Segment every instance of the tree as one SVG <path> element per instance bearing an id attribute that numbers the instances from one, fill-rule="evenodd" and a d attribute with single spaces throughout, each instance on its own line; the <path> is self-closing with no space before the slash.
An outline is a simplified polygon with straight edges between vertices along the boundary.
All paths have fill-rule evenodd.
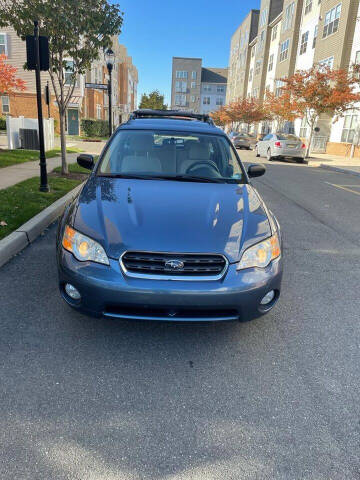
<path id="1" fill-rule="evenodd" d="M 146 109 L 167 110 L 167 106 L 164 102 L 164 95 L 161 95 L 159 91 L 158 90 L 154 90 L 148 94 L 142 94 L 141 100 L 139 108 L 144 109 Z"/>
<path id="2" fill-rule="evenodd" d="M 21 91 L 25 90 L 25 82 L 21 79 L 16 76 L 17 68 L 11 65 L 6 63 L 7 57 L 3 53 L 0 57 L 0 95 L 9 94 L 16 90 L 21 90 Z"/>
<path id="3" fill-rule="evenodd" d="M 74 91 L 78 76 L 85 73 L 91 66 L 92 62 L 99 57 L 99 52 L 103 49 L 111 46 L 111 36 L 120 34 L 123 18 L 119 6 L 110 4 L 108 0 L 0 0 L 0 26 L 12 26 L 22 39 L 28 34 L 33 34 L 33 20 L 38 19 L 41 34 L 49 37 L 50 61 L 50 68 L 49 72 L 59 112 L 60 122 L 62 160 L 62 174 L 68 174 L 68 169 L 66 159 L 65 121 L 66 110 Z"/>
<path id="4" fill-rule="evenodd" d="M 343 116 L 345 112 L 353 107 L 354 103 L 360 101 L 360 93 L 356 93 L 354 89 L 358 81 L 355 75 L 344 69 L 333 70 L 322 65 L 316 65 L 306 71 L 298 71 L 290 77 L 281 79 L 283 82 L 282 92 L 289 97 L 292 105 L 298 117 L 304 117 L 310 128 L 310 134 L 307 149 L 306 156 L 309 157 L 314 128 L 321 114 L 327 114 L 332 117 L 334 117 L 334 121 Z M 281 97 L 277 101 L 282 102 Z"/>
<path id="5" fill-rule="evenodd" d="M 261 122 L 259 121 L 267 120 L 269 116 L 259 100 L 253 97 L 249 98 L 239 99 L 229 104 L 226 108 L 226 112 L 228 116 L 232 122 L 246 123 L 248 131 L 251 124 Z"/>
<path id="6" fill-rule="evenodd" d="M 264 104 L 264 108 L 266 112 L 268 112 L 269 119 L 276 121 L 278 130 L 279 130 L 285 121 L 293 122 L 297 118 L 301 117 L 296 104 L 292 100 L 292 98 L 289 92 L 285 92 L 278 96 L 271 92 L 267 90 L 265 97 Z"/>
<path id="7" fill-rule="evenodd" d="M 212 118 L 215 124 L 222 127 L 226 125 L 227 123 L 231 122 L 231 119 L 227 113 L 226 108 L 225 106 L 221 106 L 218 110 L 215 111 L 210 113 L 210 115 Z"/>

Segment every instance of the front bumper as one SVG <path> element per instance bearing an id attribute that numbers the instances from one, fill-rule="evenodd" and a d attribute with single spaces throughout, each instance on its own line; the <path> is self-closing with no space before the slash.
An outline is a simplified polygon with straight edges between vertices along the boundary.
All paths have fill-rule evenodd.
<path id="1" fill-rule="evenodd" d="M 276 259 L 265 269 L 249 269 L 238 272 L 235 264 L 229 265 L 227 273 L 221 280 L 211 281 L 157 280 L 131 278 L 124 275 L 118 261 L 110 259 L 110 267 L 90 262 L 78 262 L 72 254 L 60 248 L 58 254 L 59 287 L 62 295 L 68 304 L 82 312 L 98 317 L 103 316 L 107 317 L 145 320 L 192 321 L 250 320 L 268 312 L 278 300 L 280 293 L 282 273 L 282 258 Z M 77 302 L 68 297 L 64 290 L 65 283 L 70 283 L 78 289 L 81 295 L 81 301 Z M 275 299 L 268 305 L 264 307 L 260 305 L 260 301 L 271 289 L 276 292 Z"/>

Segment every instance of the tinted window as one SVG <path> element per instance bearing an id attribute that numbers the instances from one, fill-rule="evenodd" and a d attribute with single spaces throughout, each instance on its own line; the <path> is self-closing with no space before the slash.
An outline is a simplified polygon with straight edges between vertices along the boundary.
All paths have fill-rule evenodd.
<path id="1" fill-rule="evenodd" d="M 145 130 L 124 130 L 119 131 L 111 142 L 105 153 L 97 171 L 97 175 L 115 175 L 167 176 L 187 175 L 225 180 L 234 183 L 240 182 L 244 179 L 243 171 L 232 146 L 225 136 L 189 133 Z"/>
<path id="2" fill-rule="evenodd" d="M 266 135 L 262 140 L 262 141 L 266 141 L 271 139 L 272 137 L 272 135 Z"/>
<path id="3" fill-rule="evenodd" d="M 296 136 L 292 134 L 276 134 L 277 139 L 280 140 L 288 140 L 300 142 L 300 139 Z"/>

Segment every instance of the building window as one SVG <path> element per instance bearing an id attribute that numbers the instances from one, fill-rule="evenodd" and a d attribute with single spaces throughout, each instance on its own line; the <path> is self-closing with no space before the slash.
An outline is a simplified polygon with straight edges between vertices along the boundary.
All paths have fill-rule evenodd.
<path id="1" fill-rule="evenodd" d="M 2 109 L 2 113 L 6 114 L 9 113 L 10 113 L 10 109 L 9 98 L 8 96 L 2 96 L 1 99 Z"/>
<path id="2" fill-rule="evenodd" d="M 206 85 L 206 83 L 203 87 L 203 91 L 206 92 L 211 92 L 212 88 L 211 90 L 211 85 Z"/>
<path id="3" fill-rule="evenodd" d="M 267 9 L 265 9 L 261 12 L 259 26 L 260 28 L 264 26 L 266 24 L 268 13 Z"/>
<path id="4" fill-rule="evenodd" d="M 293 18 L 295 6 L 295 3 L 293 2 L 287 6 L 285 11 L 284 20 L 282 24 L 282 30 L 283 32 L 288 30 L 291 29 L 292 25 Z"/>
<path id="5" fill-rule="evenodd" d="M 175 88 L 176 92 L 185 93 L 187 92 L 187 82 L 180 81 L 176 81 Z"/>
<path id="6" fill-rule="evenodd" d="M 276 80 L 275 87 L 275 96 L 278 97 L 282 95 L 282 89 L 284 85 L 284 82 L 280 80 Z"/>
<path id="7" fill-rule="evenodd" d="M 222 106 L 224 104 L 223 97 L 217 97 L 216 100 L 216 105 L 218 106 Z"/>
<path id="8" fill-rule="evenodd" d="M 300 50 L 299 54 L 301 55 L 305 53 L 306 53 L 308 41 L 309 33 L 309 31 L 308 31 L 304 33 L 303 33 L 301 37 Z"/>
<path id="9" fill-rule="evenodd" d="M 175 105 L 178 106 L 186 106 L 186 95 L 181 94 L 177 94 L 176 96 L 175 94 Z"/>
<path id="10" fill-rule="evenodd" d="M 97 104 L 96 107 L 96 113 L 97 119 L 101 119 L 102 117 L 102 106 L 99 104 Z"/>
<path id="11" fill-rule="evenodd" d="M 254 98 L 258 98 L 259 92 L 259 88 L 254 88 L 252 92 L 252 97 Z"/>
<path id="12" fill-rule="evenodd" d="M 269 58 L 268 69 L 269 72 L 272 71 L 273 68 L 274 54 L 271 54 Z"/>
<path id="13" fill-rule="evenodd" d="M 195 96 L 193 95 L 191 95 L 191 102 L 194 103 L 195 103 Z"/>
<path id="14" fill-rule="evenodd" d="M 249 72 L 249 76 L 248 80 L 249 82 L 252 81 L 253 75 L 253 69 L 251 68 Z"/>
<path id="15" fill-rule="evenodd" d="M 192 71 L 192 73 L 191 78 L 195 80 L 196 80 L 197 76 L 197 72 L 196 71 Z"/>
<path id="16" fill-rule="evenodd" d="M 279 61 L 281 62 L 287 59 L 288 55 L 289 46 L 290 40 L 288 39 L 280 44 L 280 54 Z"/>
<path id="17" fill-rule="evenodd" d="M 68 86 L 72 85 L 74 82 L 74 62 L 71 60 L 67 60 L 66 63 L 64 75 L 65 77 L 65 85 Z M 75 84 L 75 86 L 78 86 L 78 79 L 76 79 Z"/>
<path id="18" fill-rule="evenodd" d="M 338 31 L 339 22 L 341 11 L 341 4 L 339 4 L 325 14 L 324 28 L 323 31 L 323 38 L 324 38 Z"/>
<path id="19" fill-rule="evenodd" d="M 186 71 L 176 71 L 176 78 L 182 78 L 187 79 L 188 77 L 188 72 Z"/>
<path id="20" fill-rule="evenodd" d="M 224 93 L 225 91 L 225 87 L 223 86 L 217 86 L 217 93 Z"/>
<path id="21" fill-rule="evenodd" d="M 272 32 L 272 41 L 276 39 L 277 38 L 278 24 L 277 24 L 273 27 Z"/>
<path id="22" fill-rule="evenodd" d="M 335 57 L 331 56 L 319 62 L 320 67 L 327 67 L 331 69 L 333 68 L 334 58 Z"/>
<path id="23" fill-rule="evenodd" d="M 206 96 L 208 97 L 203 97 L 203 105 L 210 105 L 210 97 Z"/>
<path id="24" fill-rule="evenodd" d="M 307 130 L 308 126 L 307 122 L 306 117 L 304 117 L 301 122 L 299 136 L 302 138 L 307 138 Z"/>
<path id="25" fill-rule="evenodd" d="M 359 119 L 358 115 L 353 112 L 349 112 L 345 117 L 344 125 L 343 127 L 341 141 L 342 142 L 352 143 L 358 126 L 358 119 Z"/>
<path id="26" fill-rule="evenodd" d="M 0 33 L 0 54 L 4 54 L 7 55 L 7 38 L 6 34 Z"/>
<path id="27" fill-rule="evenodd" d="M 260 35 L 258 46 L 258 49 L 257 47 L 258 52 L 261 52 L 263 50 L 265 38 L 265 30 L 263 30 Z"/>
<path id="28" fill-rule="evenodd" d="M 259 74 L 260 74 L 261 66 L 262 62 L 261 60 L 257 60 L 255 66 L 255 76 Z"/>
<path id="29" fill-rule="evenodd" d="M 304 15 L 305 15 L 311 12 L 312 8 L 312 0 L 305 0 L 305 4 Z"/>
<path id="30" fill-rule="evenodd" d="M 196 82 L 191 82 L 191 89 L 195 89 L 196 87 Z"/>
<path id="31" fill-rule="evenodd" d="M 318 25 L 316 25 L 314 31 L 314 37 L 313 39 L 312 48 L 315 49 L 317 39 L 318 31 Z"/>

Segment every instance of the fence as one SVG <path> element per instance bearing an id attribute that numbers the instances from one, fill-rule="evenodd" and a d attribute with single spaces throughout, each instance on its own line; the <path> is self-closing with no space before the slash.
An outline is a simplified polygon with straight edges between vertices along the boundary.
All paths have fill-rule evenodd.
<path id="1" fill-rule="evenodd" d="M 31 129 L 38 130 L 38 120 L 21 117 L 15 118 L 16 117 L 7 116 L 6 119 L 7 134 L 8 144 L 8 149 L 16 149 L 20 147 L 19 129 Z M 43 119 L 44 130 L 45 150 L 50 150 L 54 148 L 54 118 L 48 119 Z"/>
<path id="2" fill-rule="evenodd" d="M 312 139 L 311 148 L 311 152 L 316 153 L 326 153 L 327 144 L 328 138 L 324 136 L 314 136 Z"/>

